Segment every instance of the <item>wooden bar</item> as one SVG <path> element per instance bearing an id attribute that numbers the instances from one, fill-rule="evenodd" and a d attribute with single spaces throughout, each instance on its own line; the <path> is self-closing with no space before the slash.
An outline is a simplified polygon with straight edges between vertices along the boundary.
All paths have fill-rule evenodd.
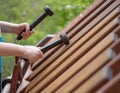
<path id="1" fill-rule="evenodd" d="M 120 72 L 120 66 L 119 68 L 120 64 L 120 53 L 119 55 L 103 67 L 100 71 L 95 74 L 89 79 L 83 83 L 83 84 L 73 91 L 71 92 L 74 93 L 89 93 L 87 92 L 92 93 L 97 93 L 95 91 L 97 90 L 101 87 L 107 82 L 110 80 L 116 75 Z M 105 74 L 105 70 L 109 71 L 107 72 L 109 73 Z M 93 83 L 94 82 L 96 83 Z"/>
<path id="2" fill-rule="evenodd" d="M 95 93 L 120 93 L 120 71 L 118 75 L 117 75 L 110 81 L 99 90 Z"/>
<path id="3" fill-rule="evenodd" d="M 71 39 L 69 34 L 66 34 L 69 36 L 71 44 L 70 42 L 70 44 L 67 49 L 69 49 L 69 47 L 70 47 L 77 41 L 81 38 L 81 36 L 83 36 L 84 35 L 89 31 L 88 28 L 90 29 L 97 24 L 99 21 L 103 19 L 107 14 L 108 13 L 114 9 L 116 7 L 111 6 L 110 10 L 108 7 L 107 11 L 103 12 L 105 13 L 100 15 L 102 16 L 101 17 L 98 17 L 98 19 L 94 22 L 93 20 L 92 23 L 90 26 L 91 28 L 87 27 L 89 26 L 85 27 L 87 28 L 87 32 L 86 30 L 84 31 L 85 30 L 81 31 L 81 29 L 83 29 L 82 23 L 80 23 L 79 29 L 75 30 L 73 30 L 69 33 L 74 32 L 74 34 L 78 33 L 80 36 L 78 37 L 79 36 L 74 36 L 74 40 L 72 37 Z M 52 59 L 53 58 L 57 58 L 65 52 L 62 52 L 67 50 L 63 48 L 65 47 L 60 47 L 62 48 L 59 47 L 57 48 L 53 51 L 51 49 L 51 53 L 52 53 L 55 52 L 56 53 L 54 55 L 50 55 L 45 57 L 44 59 L 39 62 L 40 64 L 41 62 L 42 64 L 43 60 L 45 65 L 47 61 L 48 62 L 50 65 L 50 61 L 49 63 L 48 60 Z M 113 0 L 109 1 L 105 1 L 107 2 L 105 3 L 98 8 L 97 11 L 98 9 L 97 14 L 96 12 L 94 16 L 92 16 L 92 19 L 96 18 L 94 17 L 97 16 L 102 12 L 104 11 L 102 10 L 105 10 L 105 8 L 111 4 L 111 3 L 115 1 Z M 32 70 L 34 70 L 34 68 L 36 68 L 40 65 L 36 66 L 34 65 Z M 86 25 L 87 24 L 90 22 L 86 21 Z M 59 52 L 56 52 L 54 51 L 58 50 L 57 51 L 59 50 Z M 86 20 L 85 18 L 84 22 Z M 89 18 L 91 19 L 90 16 Z M 84 27 L 86 26 L 85 24 Z M 44 61 L 47 60 L 46 62 Z M 102 15 L 103 16 L 104 16 L 103 18 Z M 71 41 L 72 40 L 74 41 Z"/>
<path id="4" fill-rule="evenodd" d="M 40 65 L 38 69 L 36 69 L 30 77 L 29 80 L 31 81 L 34 77 L 38 75 L 38 73 L 40 73 L 46 68 L 50 65 L 47 64 L 51 64 L 49 63 L 54 62 L 55 64 L 52 65 L 56 65 L 57 62 L 59 64 L 60 64 L 70 56 L 72 55 L 70 54 L 72 54 L 76 51 L 77 51 L 79 47 L 80 47 L 92 37 L 90 36 L 93 36 L 98 32 L 105 26 L 107 25 L 105 24 L 108 24 L 115 16 L 119 14 L 119 8 L 116 9 L 107 17 L 103 20 L 92 29 L 82 38 L 80 40 L 67 50 L 65 50 L 67 51 L 61 50 L 65 52 L 60 56 L 60 57 L 55 60 L 51 60 L 54 59 L 55 56 L 49 58 L 52 58 L 50 59 L 48 58 L 45 63 Z M 52 69 L 54 69 L 53 67 Z"/>

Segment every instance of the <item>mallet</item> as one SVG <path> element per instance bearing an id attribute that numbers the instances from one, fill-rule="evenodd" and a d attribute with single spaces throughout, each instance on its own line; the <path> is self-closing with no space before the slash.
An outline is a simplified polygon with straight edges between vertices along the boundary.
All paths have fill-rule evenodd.
<path id="1" fill-rule="evenodd" d="M 64 34 L 60 34 L 60 38 L 53 42 L 49 44 L 42 47 L 41 50 L 43 53 L 44 53 L 50 49 L 62 43 L 64 43 L 66 45 L 70 44 L 69 43 L 69 39 L 65 33 Z"/>
<path id="2" fill-rule="evenodd" d="M 44 19 L 49 15 L 50 16 L 51 16 L 55 13 L 47 6 L 44 8 L 45 12 L 38 17 L 30 26 L 30 30 L 31 30 L 36 26 Z M 21 40 L 22 39 L 22 35 L 21 35 L 24 31 L 25 33 L 25 28 L 22 32 L 21 30 L 21 34 L 20 32 L 19 34 L 15 40 L 16 41 Z"/>

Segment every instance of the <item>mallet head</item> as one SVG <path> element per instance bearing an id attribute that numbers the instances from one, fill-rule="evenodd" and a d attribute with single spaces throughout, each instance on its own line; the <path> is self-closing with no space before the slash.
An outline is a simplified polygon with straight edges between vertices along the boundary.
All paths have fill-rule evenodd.
<path id="1" fill-rule="evenodd" d="M 64 33 L 63 33 L 59 35 L 61 36 L 60 37 L 64 44 L 67 45 L 69 44 L 69 40 L 68 36 Z"/>
<path id="2" fill-rule="evenodd" d="M 44 9 L 46 13 L 50 16 L 52 16 L 54 13 L 47 5 Z"/>

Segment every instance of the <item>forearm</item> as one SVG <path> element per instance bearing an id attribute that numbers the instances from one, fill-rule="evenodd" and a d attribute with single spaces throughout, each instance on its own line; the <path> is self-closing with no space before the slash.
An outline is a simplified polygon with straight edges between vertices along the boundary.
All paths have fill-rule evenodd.
<path id="1" fill-rule="evenodd" d="M 30 62 L 36 62 L 37 60 L 43 56 L 42 50 L 41 52 L 39 48 L 40 47 L 30 46 L 25 46 L 14 44 L 8 43 L 0 42 L 0 56 L 18 56 L 23 58 L 27 58 L 29 61 Z"/>
<path id="2" fill-rule="evenodd" d="M 23 46 L 14 44 L 6 43 L 0 42 L 0 56 L 22 56 L 24 51 L 24 50 Z"/>
<path id="3" fill-rule="evenodd" d="M 7 33 L 12 33 L 17 34 L 17 31 L 18 25 L 16 24 L 3 21 L 0 21 L 0 27 L 2 32 Z"/>

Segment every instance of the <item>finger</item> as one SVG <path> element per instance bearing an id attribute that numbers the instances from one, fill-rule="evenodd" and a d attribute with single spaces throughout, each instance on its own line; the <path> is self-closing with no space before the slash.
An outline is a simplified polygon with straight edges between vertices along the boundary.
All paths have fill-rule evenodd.
<path id="1" fill-rule="evenodd" d="M 41 57 L 43 57 L 43 52 L 41 51 L 41 47 L 37 47 L 40 49 L 40 53 L 39 57 L 43 58 Z"/>
<path id="2" fill-rule="evenodd" d="M 31 31 L 25 33 L 26 38 L 27 37 L 29 37 L 35 32 L 29 32 Z"/>
<path id="3" fill-rule="evenodd" d="M 28 26 L 27 28 L 26 26 L 26 31 L 25 32 L 28 37 L 32 35 L 34 33 L 34 29 L 30 31 Z"/>
<path id="4" fill-rule="evenodd" d="M 29 35 L 24 32 L 22 33 L 23 39 L 27 39 L 30 35 Z"/>
<path id="5" fill-rule="evenodd" d="M 30 35 L 34 33 L 34 30 L 30 30 L 32 31 L 27 31 L 27 35 L 28 34 Z"/>
<path id="6" fill-rule="evenodd" d="M 27 37 L 31 36 L 32 33 L 28 32 L 24 32 L 23 31 L 22 36 L 26 36 Z"/>
<path id="7" fill-rule="evenodd" d="M 25 23 L 24 22 L 25 29 L 26 27 L 26 32 L 29 32 L 30 28 L 29 24 Z"/>

